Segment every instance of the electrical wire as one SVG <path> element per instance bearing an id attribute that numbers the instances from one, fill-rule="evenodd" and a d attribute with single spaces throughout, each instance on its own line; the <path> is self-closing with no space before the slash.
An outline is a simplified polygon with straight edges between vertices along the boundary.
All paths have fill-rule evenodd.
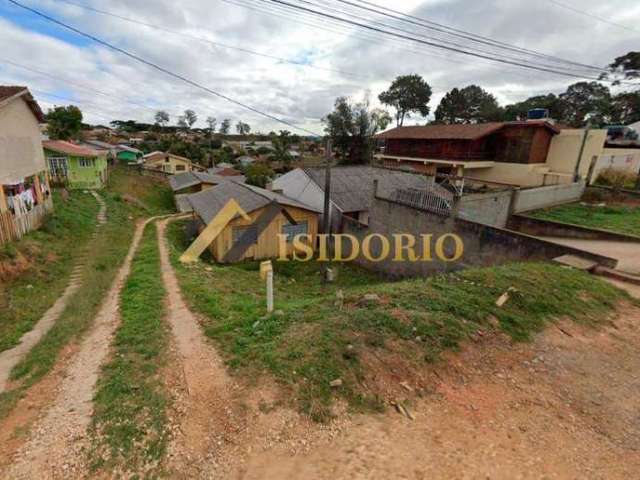
<path id="1" fill-rule="evenodd" d="M 594 19 L 598 21 L 630 31 L 640 33 L 640 30 L 634 28 L 629 26 L 614 22 L 604 18 L 576 8 L 572 6 L 562 2 L 555 0 L 547 0 L 551 3 L 555 5 L 578 14 Z"/>
<path id="2" fill-rule="evenodd" d="M 307 133 L 316 136 L 323 136 L 320 134 L 312 131 L 253 107 L 233 98 L 202 85 L 180 74 L 175 73 L 168 69 L 154 63 L 124 49 L 116 46 L 95 36 L 63 22 L 43 12 L 25 5 L 15 0 L 7 0 L 11 3 L 40 17 L 108 48 L 172 77 L 210 94 L 225 100 L 240 107 L 287 126 Z"/>

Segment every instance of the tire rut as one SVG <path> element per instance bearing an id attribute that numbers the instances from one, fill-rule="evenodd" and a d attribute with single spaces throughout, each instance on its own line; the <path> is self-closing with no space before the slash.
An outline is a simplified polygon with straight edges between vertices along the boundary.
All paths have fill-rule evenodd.
<path id="1" fill-rule="evenodd" d="M 87 446 L 88 440 L 86 433 L 91 418 L 93 406 L 92 401 L 95 387 L 101 366 L 108 356 L 112 338 L 119 322 L 119 293 L 129 273 L 132 260 L 141 239 L 147 221 L 137 225 L 128 253 L 107 294 L 88 334 L 80 344 L 79 351 L 71 361 L 52 405 L 40 420 L 34 425 L 26 442 L 15 456 L 9 470 L 3 474 L 3 478 L 20 479 L 43 478 L 77 478 L 85 475 L 84 468 L 84 450 Z"/>

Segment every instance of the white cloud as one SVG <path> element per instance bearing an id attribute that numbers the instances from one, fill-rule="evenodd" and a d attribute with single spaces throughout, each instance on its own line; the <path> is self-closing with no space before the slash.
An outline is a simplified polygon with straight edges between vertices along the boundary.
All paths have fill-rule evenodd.
<path id="1" fill-rule="evenodd" d="M 373 41 L 370 34 L 345 35 L 307 26 L 307 21 L 329 29 L 338 28 L 322 20 L 301 20 L 268 15 L 225 2 L 201 0 L 171 1 L 83 0 L 85 4 L 186 34 L 298 61 L 308 61 L 326 70 L 301 67 L 213 45 L 83 10 L 54 0 L 41 0 L 30 4 L 166 68 L 231 97 L 309 129 L 321 132 L 320 118 L 330 111 L 337 95 L 358 96 L 371 89 L 373 99 L 397 74 L 420 73 L 434 86 L 432 109 L 449 88 L 476 83 L 493 92 L 501 102 L 515 101 L 547 91 L 561 91 L 576 80 L 475 59 L 440 50 L 407 45 L 401 41 Z M 85 110 L 87 121 L 104 124 L 108 119 L 133 119 L 150 122 L 156 109 L 166 109 L 174 118 L 187 107 L 198 112 L 201 126 L 208 115 L 249 122 L 255 130 L 267 131 L 286 128 L 96 44 L 83 42 L 78 45 L 21 27 L 10 17 L 17 12 L 11 8 L 7 19 L 0 19 L 0 44 L 8 46 L 0 56 L 69 81 L 55 80 L 2 62 L 3 83 L 27 84 L 46 105 L 70 102 L 41 94 L 45 92 L 72 98 Z M 637 46 L 640 34 L 566 11 L 545 0 L 531 2 L 524 0 L 490 0 L 483 2 L 469 0 L 395 1 L 373 0 L 391 8 L 554 55 L 602 66 Z M 627 8 L 623 0 L 606 2 L 583 0 L 578 7 L 630 25 L 638 25 L 640 8 Z M 80 85 L 106 92 L 104 96 L 84 89 Z M 325 5 L 341 9 L 340 4 L 328 1 Z"/>

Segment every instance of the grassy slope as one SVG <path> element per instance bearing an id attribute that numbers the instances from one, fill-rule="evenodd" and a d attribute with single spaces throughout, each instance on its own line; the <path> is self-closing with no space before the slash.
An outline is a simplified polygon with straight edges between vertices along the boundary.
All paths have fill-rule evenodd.
<path id="1" fill-rule="evenodd" d="M 108 215 L 108 223 L 101 229 L 101 233 L 89 248 L 91 253 L 83 271 L 82 284 L 79 289 L 70 299 L 66 307 L 52 328 L 28 354 L 17 364 L 11 374 L 12 379 L 20 381 L 15 389 L 0 393 L 0 418 L 8 413 L 24 390 L 39 380 L 51 370 L 64 346 L 80 337 L 90 326 L 129 248 L 133 234 L 133 221 L 136 211 L 109 192 L 101 192 L 107 203 Z"/>
<path id="2" fill-rule="evenodd" d="M 376 394 L 365 387 L 366 364 L 360 360 L 365 352 L 383 352 L 399 343 L 403 346 L 396 352 L 418 361 L 433 361 L 445 349 L 453 349 L 479 330 L 485 331 L 495 328 L 490 318 L 498 319 L 498 327 L 517 340 L 525 340 L 558 317 L 567 316 L 582 322 L 598 322 L 626 295 L 605 282 L 581 272 L 543 263 L 519 263 L 493 268 L 473 269 L 449 275 L 389 283 L 360 270 L 341 264 L 337 282 L 324 290 L 320 287 L 316 264 L 285 263 L 275 262 L 275 301 L 282 314 L 264 318 L 264 286 L 259 279 L 257 263 L 224 266 L 200 264 L 185 266 L 176 261 L 183 247 L 180 223 L 169 228 L 173 262 L 184 293 L 191 306 L 207 318 L 204 328 L 207 335 L 215 340 L 231 367 L 251 376 L 270 371 L 277 379 L 295 389 L 298 406 L 317 420 L 327 420 L 334 395 L 341 395 L 353 408 L 377 408 L 381 406 Z M 503 308 L 495 307 L 495 300 L 510 287 L 518 289 Z M 365 293 L 377 293 L 383 300 L 372 305 L 358 305 Z M 344 291 L 345 307 L 341 310 L 334 305 L 338 288 Z M 329 382 L 340 377 L 344 383 L 340 389 L 330 389 Z"/>
<path id="3" fill-rule="evenodd" d="M 0 282 L 0 352 L 16 345 L 23 334 L 29 331 L 47 309 L 51 307 L 67 286 L 72 268 L 78 255 L 87 244 L 94 229 L 98 205 L 92 196 L 79 192 L 71 192 L 68 202 L 64 202 L 56 191 L 54 197 L 55 212 L 46 221 L 42 229 L 30 233 L 19 241 L 0 248 L 0 263 L 9 264 L 23 257 L 29 260 L 30 266 L 16 276 Z"/>
<path id="4" fill-rule="evenodd" d="M 110 362 L 104 366 L 95 397 L 95 409 L 92 428 L 94 448 L 91 454 L 93 467 L 110 470 L 138 472 L 143 470 L 149 473 L 149 467 L 155 468 L 165 449 L 167 434 L 165 430 L 165 413 L 166 399 L 158 372 L 164 361 L 163 353 L 167 345 L 167 329 L 162 319 L 164 290 L 160 272 L 159 253 L 156 238 L 156 229 L 154 225 L 148 225 L 137 254 L 134 258 L 131 272 L 121 293 L 121 314 L 122 322 L 117 331 L 114 344 L 114 354 Z"/>
<path id="5" fill-rule="evenodd" d="M 595 228 L 607 230 L 614 232 L 634 235 L 640 237 L 640 207 L 609 206 L 605 207 L 594 207 L 584 206 L 577 203 L 537 211 L 527 214 L 533 217 L 543 219 L 557 221 Z"/>
<path id="6" fill-rule="evenodd" d="M 175 208 L 173 198 L 173 194 L 169 186 L 164 182 L 149 176 L 143 176 L 125 166 L 119 165 L 110 170 L 110 190 L 113 192 L 122 196 L 128 196 L 136 198 L 147 211 L 148 216 L 165 214 L 175 212 Z"/>

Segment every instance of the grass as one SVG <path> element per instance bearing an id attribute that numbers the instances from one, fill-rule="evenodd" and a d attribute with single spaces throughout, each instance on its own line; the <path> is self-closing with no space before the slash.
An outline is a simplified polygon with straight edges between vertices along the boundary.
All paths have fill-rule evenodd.
<path id="1" fill-rule="evenodd" d="M 528 215 L 536 218 L 574 224 L 586 227 L 606 230 L 618 233 L 634 235 L 640 237 L 640 206 L 611 206 L 601 207 L 582 205 L 578 203 L 574 203 L 528 213 Z"/>
<path id="2" fill-rule="evenodd" d="M 91 325 L 98 311 L 104 297 L 110 288 L 117 272 L 128 251 L 133 235 L 132 221 L 139 212 L 123 202 L 116 196 L 108 192 L 101 193 L 107 204 L 108 223 L 101 228 L 100 234 L 92 243 L 89 257 L 83 271 L 82 283 L 78 290 L 69 300 L 66 307 L 54 325 L 33 348 L 15 367 L 11 373 L 11 379 L 19 382 L 14 389 L 0 393 L 0 418 L 4 417 L 12 408 L 22 393 L 50 372 L 63 348 L 70 343 L 78 340 Z M 73 240 L 67 239 L 67 246 L 73 245 Z M 33 300 L 36 296 L 33 289 L 30 295 Z"/>
<path id="3" fill-rule="evenodd" d="M 150 216 L 174 213 L 175 209 L 172 190 L 167 183 L 153 177 L 140 175 L 137 171 L 125 166 L 119 165 L 111 169 L 109 182 L 111 191 L 125 198 L 133 198 L 139 206 L 146 210 L 147 214 Z"/>
<path id="4" fill-rule="evenodd" d="M 116 332 L 112 359 L 103 368 L 94 400 L 94 413 L 92 429 L 94 444 L 91 454 L 91 462 L 94 469 L 102 469 L 134 472 L 145 471 L 151 476 L 165 450 L 167 438 L 165 409 L 167 402 L 159 372 L 164 363 L 164 352 L 167 346 L 167 329 L 163 319 L 163 299 L 165 293 L 161 277 L 159 256 L 155 226 L 151 224 L 146 227 L 138 252 L 133 261 L 130 275 L 121 292 L 121 324 Z"/>
<path id="5" fill-rule="evenodd" d="M 66 288 L 76 258 L 88 243 L 96 223 L 96 216 L 99 206 L 92 196 L 76 191 L 70 193 L 68 202 L 63 202 L 59 192 L 55 190 L 54 198 L 55 211 L 47 217 L 41 229 L 30 233 L 17 242 L 6 244 L 0 248 L 0 352 L 16 345 L 23 334 L 29 331 Z"/>
<path id="6" fill-rule="evenodd" d="M 410 364 L 436 361 L 443 351 L 456 348 L 479 331 L 499 329 L 518 341 L 525 341 L 547 324 L 565 316 L 581 322 L 596 323 L 604 318 L 626 294 L 606 283 L 585 273 L 546 263 L 518 263 L 492 268 L 470 269 L 462 272 L 423 279 L 388 282 L 372 274 L 345 264 L 340 265 L 337 282 L 323 289 L 320 285 L 317 263 L 274 262 L 276 315 L 265 316 L 264 285 L 259 279 L 257 262 L 225 266 L 201 262 L 192 266 L 180 264 L 177 259 L 184 249 L 182 224 L 174 223 L 168 230 L 172 259 L 184 294 L 191 307 L 205 316 L 204 331 L 214 341 L 233 370 L 250 378 L 257 378 L 267 372 L 292 391 L 291 397 L 300 409 L 319 422 L 331 418 L 332 404 L 338 396 L 356 410 L 377 410 L 383 407 L 377 392 L 367 380 L 372 374 L 367 357 L 393 355 Z M 498 308 L 494 301 L 511 286 L 517 289 L 504 307 Z M 368 304 L 362 303 L 363 295 L 374 292 L 382 300 Z M 343 291 L 344 309 L 336 306 L 337 290 Z M 330 388 L 330 381 L 341 378 L 344 384 L 338 389 Z"/>

